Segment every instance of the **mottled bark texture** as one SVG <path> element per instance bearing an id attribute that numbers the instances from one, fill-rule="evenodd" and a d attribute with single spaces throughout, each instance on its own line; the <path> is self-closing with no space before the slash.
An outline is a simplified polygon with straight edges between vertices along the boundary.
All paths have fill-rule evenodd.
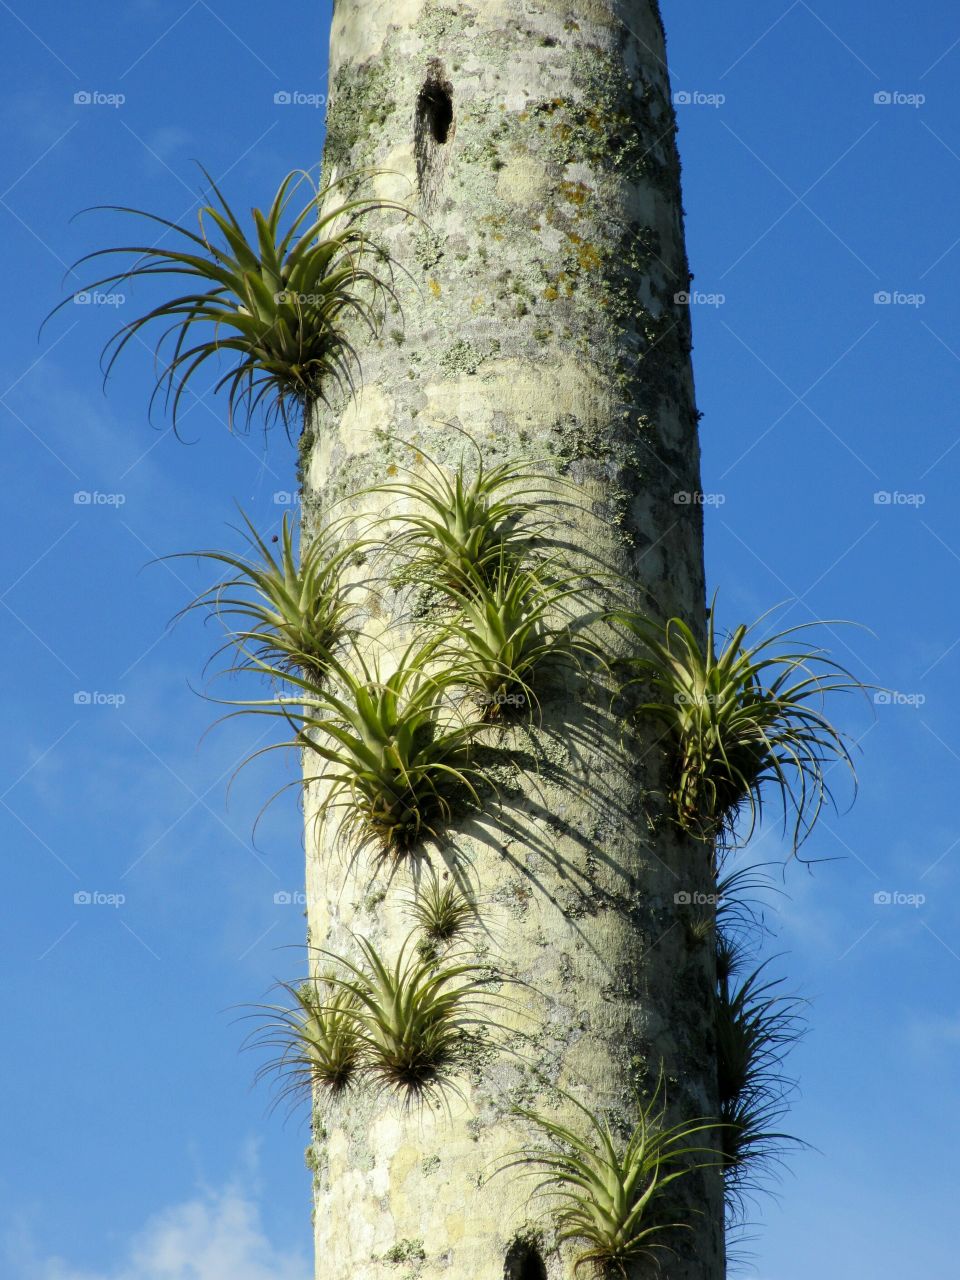
<path id="1" fill-rule="evenodd" d="M 626 575 L 636 604 L 703 624 L 704 596 L 699 470 L 688 313 L 674 298 L 688 287 L 675 133 L 660 17 L 653 0 L 470 0 L 337 0 L 332 33 L 326 174 L 377 168 L 376 191 L 412 204 L 424 222 L 383 216 L 376 231 L 396 259 L 400 312 L 389 314 L 378 341 L 357 334 L 363 382 L 361 392 L 315 414 L 302 443 L 306 526 L 340 497 L 412 463 L 403 440 L 452 465 L 463 452 L 462 427 L 492 460 L 530 459 L 569 483 L 564 535 L 593 561 Z M 675 899 L 711 892 L 707 852 L 671 827 L 662 797 L 663 761 L 655 736 L 625 737 L 617 709 L 572 681 L 544 702 L 541 729 L 505 736 L 528 751 L 531 767 L 499 770 L 499 800 L 395 868 L 351 851 L 306 814 L 310 943 L 349 951 L 351 929 L 394 947 L 410 928 L 401 901 L 427 865 L 466 876 L 481 896 L 484 927 L 474 937 L 485 959 L 521 981 L 503 988 L 515 1011 L 502 1016 L 514 1052 L 477 1062 L 444 1107 L 412 1108 L 356 1089 L 337 1100 L 318 1099 L 310 1161 L 315 1173 L 317 1273 L 323 1280 L 572 1278 L 575 1246 L 561 1247 L 527 1180 L 492 1175 L 502 1155 L 531 1141 L 532 1130 L 509 1113 L 518 1104 L 550 1110 L 561 1103 L 555 1084 L 596 1107 L 614 1107 L 627 1131 L 664 1065 L 672 1120 L 716 1113 L 715 1072 L 709 1014 L 713 948 L 692 925 L 699 910 Z M 692 1230 L 674 1233 L 661 1272 L 674 1280 L 714 1280 L 723 1274 L 722 1186 L 712 1169 L 679 1182 L 675 1210 L 688 1215 Z"/>

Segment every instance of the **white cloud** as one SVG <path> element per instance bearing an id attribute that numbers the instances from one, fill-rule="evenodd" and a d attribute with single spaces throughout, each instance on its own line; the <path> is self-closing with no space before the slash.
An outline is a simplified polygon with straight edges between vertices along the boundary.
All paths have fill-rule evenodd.
<path id="1" fill-rule="evenodd" d="M 91 1271 L 74 1267 L 69 1261 L 56 1257 L 41 1258 L 32 1250 L 25 1250 L 22 1241 L 13 1258 L 8 1248 L 8 1264 L 15 1263 L 20 1280 L 308 1280 L 313 1271 L 304 1252 L 279 1246 L 266 1237 L 257 1202 L 234 1185 L 221 1192 L 206 1192 L 193 1199 L 159 1212 L 137 1233 L 120 1261 L 104 1270 Z"/>

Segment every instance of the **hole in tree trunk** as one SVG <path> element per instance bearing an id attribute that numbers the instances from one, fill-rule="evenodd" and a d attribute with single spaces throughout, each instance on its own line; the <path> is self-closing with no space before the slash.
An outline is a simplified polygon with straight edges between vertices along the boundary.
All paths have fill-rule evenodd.
<path id="1" fill-rule="evenodd" d="M 504 1269 L 504 1280 L 547 1280 L 546 1267 L 536 1245 L 528 1240 L 517 1240 L 511 1246 L 506 1255 Z"/>
<path id="2" fill-rule="evenodd" d="M 432 58 L 428 64 L 427 76 L 419 92 L 416 105 L 414 125 L 414 146 L 421 201 L 426 209 L 432 206 L 438 193 L 446 163 L 445 149 L 452 138 L 455 128 L 452 84 L 447 78 L 442 63 Z"/>
<path id="3" fill-rule="evenodd" d="M 441 83 L 429 79 L 421 89 L 418 101 L 418 117 L 429 130 L 434 142 L 439 145 L 446 145 L 453 120 L 452 87 L 448 84 Z"/>

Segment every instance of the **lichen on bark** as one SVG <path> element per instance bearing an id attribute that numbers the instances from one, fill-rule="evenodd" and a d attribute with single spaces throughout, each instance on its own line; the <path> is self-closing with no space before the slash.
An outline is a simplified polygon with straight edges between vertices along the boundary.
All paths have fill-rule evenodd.
<path id="1" fill-rule="evenodd" d="M 699 465 L 687 314 L 674 297 L 688 286 L 673 122 L 659 14 L 650 2 L 478 0 L 454 6 L 413 0 L 338 0 L 334 14 L 326 169 L 378 169 L 378 190 L 409 203 L 428 224 L 384 214 L 375 232 L 394 256 L 401 312 L 375 341 L 357 331 L 363 382 L 356 395 L 316 409 L 303 450 L 305 524 L 323 520 L 334 503 L 386 478 L 389 468 L 417 466 L 413 444 L 444 466 L 457 465 L 467 432 L 489 460 L 536 461 L 544 475 L 567 483 L 564 536 L 588 567 L 594 557 L 623 577 L 632 602 L 703 625 L 704 595 L 700 509 L 675 502 L 677 492 L 699 490 Z M 673 894 L 712 891 L 707 851 L 661 819 L 662 759 L 653 737 L 627 737 L 607 696 L 585 697 L 573 677 L 544 699 L 542 723 L 522 733 L 530 767 L 503 766 L 498 801 L 393 868 L 344 853 L 328 823 L 317 830 L 307 813 L 309 917 L 315 945 L 347 949 L 354 929 L 389 948 L 410 929 L 400 903 L 424 866 L 467 869 L 482 894 L 484 929 L 476 953 L 514 979 L 506 1028 L 521 1052 L 480 1055 L 445 1106 L 415 1110 L 353 1090 L 325 1106 L 323 1160 L 316 1165 L 317 1274 L 327 1280 L 385 1280 L 412 1263 L 423 1280 L 455 1275 L 502 1280 L 515 1241 L 535 1238 L 548 1280 L 572 1280 L 572 1251 L 535 1212 L 523 1183 L 490 1175 L 503 1156 L 532 1136 L 511 1108 L 562 1106 L 564 1089 L 619 1116 L 625 1132 L 664 1067 L 672 1116 L 688 1118 L 717 1111 L 708 1033 L 713 952 L 692 939 Z M 678 1197 L 693 1227 L 672 1240 L 671 1280 L 717 1280 L 723 1273 L 722 1189 L 718 1173 L 693 1174 Z M 424 82 L 442 73 L 452 90 L 454 121 L 427 212 L 420 206 L 414 120 Z M 385 592 L 381 614 L 397 603 Z"/>

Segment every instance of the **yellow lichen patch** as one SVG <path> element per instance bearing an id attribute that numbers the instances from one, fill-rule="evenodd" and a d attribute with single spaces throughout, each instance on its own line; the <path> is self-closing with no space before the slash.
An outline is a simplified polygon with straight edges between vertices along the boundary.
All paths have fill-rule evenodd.
<path id="1" fill-rule="evenodd" d="M 440 284 L 436 279 L 431 277 L 428 282 L 428 287 L 435 298 L 440 298 L 442 291 Z"/>
<path id="2" fill-rule="evenodd" d="M 581 267 L 585 270 L 595 270 L 602 265 L 602 256 L 595 246 L 585 242 L 578 247 L 577 257 Z"/>
<path id="3" fill-rule="evenodd" d="M 586 203 L 594 193 L 589 186 L 582 182 L 573 182 L 565 180 L 560 183 L 560 192 L 568 202 L 580 207 Z"/>
<path id="4" fill-rule="evenodd" d="M 485 299 L 483 295 L 476 295 L 471 302 L 471 310 L 476 313 L 483 309 Z"/>
<path id="5" fill-rule="evenodd" d="M 554 286 L 548 286 L 543 292 L 543 297 L 548 301 L 556 301 L 559 297 L 559 292 Z"/>

